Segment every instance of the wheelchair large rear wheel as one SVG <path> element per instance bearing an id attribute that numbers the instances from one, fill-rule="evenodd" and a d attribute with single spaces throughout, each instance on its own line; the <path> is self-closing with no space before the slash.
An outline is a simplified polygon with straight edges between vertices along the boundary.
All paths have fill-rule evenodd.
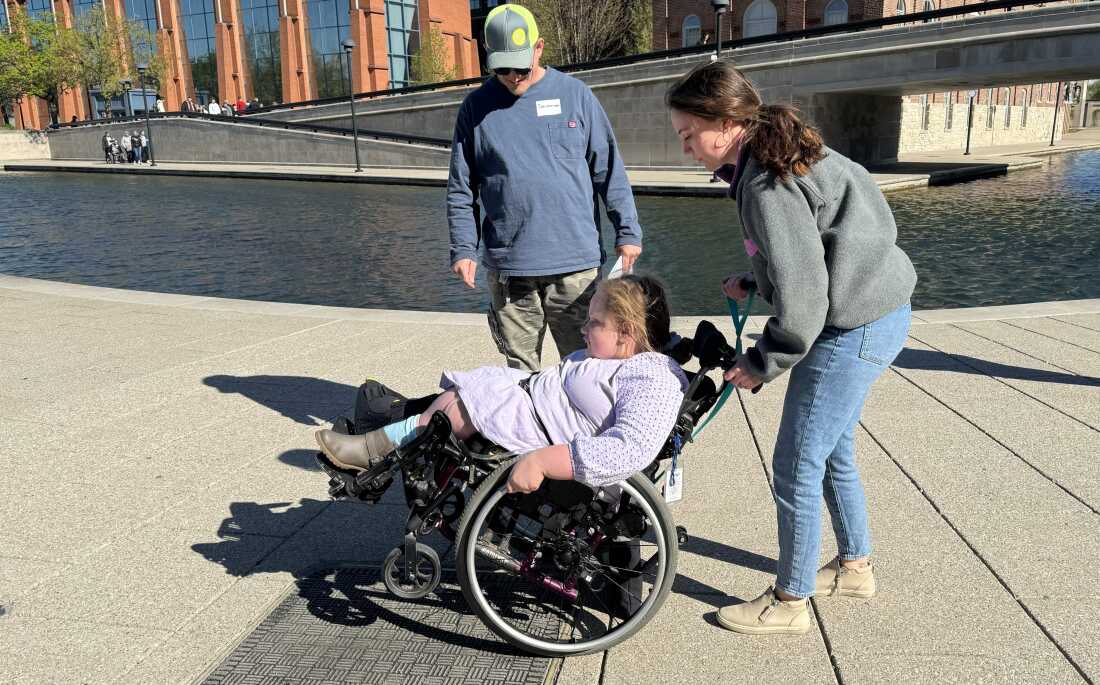
<path id="1" fill-rule="evenodd" d="M 676 529 L 668 508 L 649 481 L 637 474 L 616 486 L 595 490 L 574 481 L 545 481 L 538 491 L 528 494 L 507 494 L 505 490 L 512 463 L 505 464 L 487 477 L 470 498 L 459 523 L 456 556 L 457 577 L 466 601 L 486 626 L 505 641 L 525 651 L 546 656 L 568 656 L 603 651 L 635 634 L 655 615 L 671 589 L 676 572 L 677 554 Z"/>

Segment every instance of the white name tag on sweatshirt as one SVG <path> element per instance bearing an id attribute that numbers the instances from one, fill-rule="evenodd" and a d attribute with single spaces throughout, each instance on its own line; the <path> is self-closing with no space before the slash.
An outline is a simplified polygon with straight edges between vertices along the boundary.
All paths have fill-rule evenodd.
<path id="1" fill-rule="evenodd" d="M 553 99 L 551 100 L 544 100 L 536 101 L 537 115 L 539 117 L 554 115 L 560 115 L 562 111 L 560 99 Z"/>

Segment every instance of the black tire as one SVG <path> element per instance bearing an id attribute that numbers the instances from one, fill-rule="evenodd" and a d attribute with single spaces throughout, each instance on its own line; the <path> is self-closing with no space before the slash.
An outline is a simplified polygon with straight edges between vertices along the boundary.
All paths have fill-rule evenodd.
<path id="1" fill-rule="evenodd" d="M 388 554 L 383 564 L 382 577 L 383 583 L 389 592 L 402 599 L 420 599 L 433 592 L 440 583 L 442 570 L 441 563 L 438 553 L 428 545 L 416 542 L 416 553 L 417 557 L 415 569 L 416 580 L 409 584 L 402 579 L 404 560 L 404 545 L 397 546 Z"/>
<path id="2" fill-rule="evenodd" d="M 456 551 L 457 579 L 467 603 L 483 623 L 505 641 L 527 652 L 550 657 L 574 656 L 603 651 L 629 638 L 644 627 L 665 601 L 675 579 L 678 549 L 676 529 L 670 511 L 649 480 L 636 473 L 618 486 L 642 511 L 648 525 L 645 533 L 635 539 L 611 540 L 606 545 L 617 544 L 634 552 L 633 581 L 615 573 L 622 568 L 605 563 L 589 579 L 607 578 L 617 588 L 611 588 L 605 581 L 603 591 L 593 583 L 578 582 L 577 600 L 564 605 L 568 602 L 522 573 L 478 560 L 478 542 L 482 540 L 483 527 L 494 511 L 504 497 L 530 497 L 534 495 L 511 496 L 503 494 L 513 461 L 504 464 L 486 478 L 469 499 L 459 524 Z M 598 597 L 608 589 L 624 593 L 627 608 L 613 608 Z M 548 635 L 532 618 L 541 612 L 559 622 L 556 635 Z M 625 586 L 642 585 L 641 575 L 652 576 L 651 589 L 644 599 L 629 592 Z M 509 603 L 508 597 L 521 597 L 513 588 L 521 585 L 523 597 L 535 600 L 519 607 Z M 656 548 L 646 562 L 639 561 L 638 548 Z M 504 576 L 510 587 L 500 592 L 492 579 Z M 491 596 L 495 591 L 503 599 L 498 607 Z M 599 633 L 595 627 L 605 620 L 605 632 Z M 485 577 L 489 587 L 484 588 L 479 574 Z"/>

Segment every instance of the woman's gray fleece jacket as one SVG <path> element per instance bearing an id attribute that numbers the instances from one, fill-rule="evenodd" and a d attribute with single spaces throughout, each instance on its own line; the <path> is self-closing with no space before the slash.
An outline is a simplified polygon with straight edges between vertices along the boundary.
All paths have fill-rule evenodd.
<path id="1" fill-rule="evenodd" d="M 729 193 L 736 200 L 746 240 L 759 292 L 772 306 L 775 314 L 767 321 L 762 338 L 746 354 L 747 370 L 769 382 L 800 361 L 826 325 L 849 330 L 874 321 L 909 301 L 916 282 L 916 273 L 908 257 L 896 244 L 896 226 L 888 201 L 864 167 L 825 147 L 825 156 L 804 176 L 790 175 L 783 181 L 760 165 L 748 149 L 744 149 Z"/>

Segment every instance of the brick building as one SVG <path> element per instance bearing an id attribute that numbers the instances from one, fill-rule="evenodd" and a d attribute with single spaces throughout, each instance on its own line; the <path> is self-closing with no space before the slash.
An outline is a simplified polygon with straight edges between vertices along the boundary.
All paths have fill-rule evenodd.
<path id="1" fill-rule="evenodd" d="M 965 0 L 731 0 L 729 10 L 722 19 L 722 41 L 776 33 L 974 4 Z M 973 146 L 1009 144 L 1038 141 L 1050 136 L 1058 87 L 1056 83 L 982 88 L 976 94 L 971 135 Z M 900 152 L 961 147 L 964 143 L 970 94 L 966 90 L 903 96 Z M 715 16 L 710 0 L 653 0 L 654 51 L 714 42 Z"/>
<path id="2" fill-rule="evenodd" d="M 8 14 L 22 10 L 38 15 L 52 13 L 56 21 L 71 27 L 77 15 L 100 3 L 108 12 L 144 24 L 157 37 L 157 50 L 167 56 L 167 73 L 158 90 L 167 110 L 175 111 L 187 96 L 201 103 L 217 98 L 220 102 L 257 99 L 263 104 L 292 102 L 344 95 L 347 91 L 347 62 L 340 43 L 349 36 L 357 44 L 352 54 L 351 85 L 356 93 L 409 85 L 412 56 L 429 28 L 443 34 L 450 57 L 462 78 L 480 74 L 480 63 L 471 30 L 469 0 L 0 0 L 0 30 L 6 29 Z M 90 119 L 109 106 L 79 88 L 61 94 L 55 116 L 61 121 Z M 15 104 L 16 125 L 22 128 L 44 128 L 53 116 L 40 98 L 25 97 Z"/>

